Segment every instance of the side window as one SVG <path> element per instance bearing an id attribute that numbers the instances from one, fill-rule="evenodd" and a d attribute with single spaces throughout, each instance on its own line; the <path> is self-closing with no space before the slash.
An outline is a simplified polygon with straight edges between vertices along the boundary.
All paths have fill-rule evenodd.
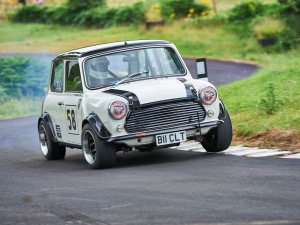
<path id="1" fill-rule="evenodd" d="M 56 61 L 58 62 L 54 62 L 52 73 L 51 85 L 50 86 L 51 91 L 58 92 L 62 92 L 63 90 L 64 72 L 64 65 L 63 61 Z"/>
<path id="2" fill-rule="evenodd" d="M 82 84 L 81 80 L 79 64 L 78 61 L 68 61 L 66 64 L 66 69 L 67 73 L 66 76 L 65 91 L 68 92 L 82 92 Z"/>

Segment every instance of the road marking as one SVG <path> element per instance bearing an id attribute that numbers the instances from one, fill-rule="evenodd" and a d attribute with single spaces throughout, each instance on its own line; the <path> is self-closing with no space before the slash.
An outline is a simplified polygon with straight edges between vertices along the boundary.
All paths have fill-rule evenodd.
<path id="1" fill-rule="evenodd" d="M 277 149 L 261 149 L 257 147 L 246 147 L 242 146 L 238 145 L 240 146 L 231 146 L 226 150 L 222 152 L 217 153 L 219 154 L 223 154 L 239 156 L 256 157 L 268 157 L 275 156 L 279 158 L 281 158 L 300 159 L 300 150 L 298 151 L 288 151 Z M 178 146 L 172 148 L 177 150 L 184 151 L 203 152 L 201 153 L 206 152 L 202 145 L 196 142 L 187 141 L 182 143 Z"/>
<path id="2" fill-rule="evenodd" d="M 292 153 L 289 151 L 277 151 L 279 150 L 275 151 L 277 150 L 273 151 L 267 150 L 266 151 L 256 154 L 251 154 L 246 156 L 255 157 L 264 157 L 269 156 L 284 155 Z"/>
<path id="3" fill-rule="evenodd" d="M 282 158 L 292 158 L 299 159 L 300 157 L 300 153 L 296 153 L 298 154 L 293 154 L 281 157 Z"/>

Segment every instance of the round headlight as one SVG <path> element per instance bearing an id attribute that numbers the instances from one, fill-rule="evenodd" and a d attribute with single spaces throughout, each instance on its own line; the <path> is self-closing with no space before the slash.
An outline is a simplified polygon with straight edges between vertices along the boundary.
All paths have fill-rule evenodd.
<path id="1" fill-rule="evenodd" d="M 209 105 L 214 103 L 217 98 L 217 93 L 216 89 L 211 86 L 207 86 L 203 88 L 200 91 L 199 96 L 201 100 L 204 104 L 208 104 Z"/>
<path id="2" fill-rule="evenodd" d="M 118 119 L 116 120 L 121 119 L 126 116 L 127 112 L 127 107 L 126 103 L 125 103 L 121 101 L 113 101 L 110 103 L 109 110 L 109 116 L 110 114 L 111 118 L 116 119 Z"/>

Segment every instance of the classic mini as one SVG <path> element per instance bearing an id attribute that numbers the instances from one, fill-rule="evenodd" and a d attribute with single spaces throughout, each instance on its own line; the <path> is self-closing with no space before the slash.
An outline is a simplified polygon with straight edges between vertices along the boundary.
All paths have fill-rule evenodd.
<path id="1" fill-rule="evenodd" d="M 174 44 L 170 42 L 161 40 L 139 40 L 110 43 L 81 48 L 69 51 L 59 55 L 53 59 L 51 69 L 48 89 L 42 106 L 41 115 L 38 120 L 38 128 L 41 150 L 46 159 L 51 160 L 64 159 L 67 147 L 82 149 L 84 157 L 88 165 L 93 169 L 110 167 L 115 163 L 117 151 L 123 151 L 138 150 L 143 152 L 166 147 L 177 146 L 188 140 L 199 141 L 207 152 L 217 152 L 225 150 L 230 146 L 232 138 L 232 127 L 230 117 L 213 84 L 207 81 L 206 63 L 205 59 L 199 59 L 195 62 L 198 80 L 192 77 Z"/>

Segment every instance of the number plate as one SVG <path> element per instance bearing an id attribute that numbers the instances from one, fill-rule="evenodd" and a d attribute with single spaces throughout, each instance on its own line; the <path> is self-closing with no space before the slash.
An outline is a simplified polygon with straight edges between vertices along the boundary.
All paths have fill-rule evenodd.
<path id="1" fill-rule="evenodd" d="M 175 143 L 179 143 L 185 141 L 186 141 L 186 133 L 185 131 L 182 131 L 178 132 L 168 133 L 166 134 L 156 135 L 156 142 L 157 146 L 164 145 L 172 144 Z"/>

